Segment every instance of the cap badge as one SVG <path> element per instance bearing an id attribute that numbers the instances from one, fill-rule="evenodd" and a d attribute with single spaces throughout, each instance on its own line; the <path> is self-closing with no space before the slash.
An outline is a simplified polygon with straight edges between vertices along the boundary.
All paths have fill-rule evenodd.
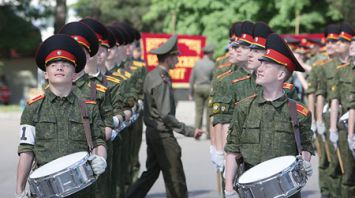
<path id="1" fill-rule="evenodd" d="M 258 41 L 258 37 L 255 37 L 255 41 L 257 42 Z"/>
<path id="2" fill-rule="evenodd" d="M 266 52 L 266 54 L 269 54 L 270 52 L 269 48 Z"/>
<path id="3" fill-rule="evenodd" d="M 58 52 L 57 50 L 57 55 L 61 55 L 62 53 L 63 52 L 59 50 Z"/>

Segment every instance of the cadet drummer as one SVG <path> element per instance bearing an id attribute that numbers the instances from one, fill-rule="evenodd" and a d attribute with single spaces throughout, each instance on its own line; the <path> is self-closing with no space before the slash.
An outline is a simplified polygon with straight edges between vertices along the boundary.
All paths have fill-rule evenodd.
<path id="1" fill-rule="evenodd" d="M 256 83 L 263 87 L 263 91 L 258 93 L 255 97 L 249 97 L 238 102 L 231 125 L 227 139 L 227 143 L 225 147 L 226 157 L 226 174 L 225 181 L 226 185 L 225 190 L 226 197 L 239 197 L 233 187 L 233 181 L 237 165 L 236 160 L 243 156 L 245 163 L 245 168 L 247 169 L 262 162 L 279 156 L 288 155 L 296 155 L 301 154 L 303 159 L 303 166 L 308 176 L 312 175 L 312 168 L 310 162 L 312 147 L 311 141 L 312 135 L 310 130 L 311 118 L 309 112 L 303 105 L 288 98 L 283 91 L 283 84 L 291 75 L 294 70 L 299 71 L 304 71 L 290 50 L 279 35 L 275 34 L 271 34 L 267 39 L 266 46 L 266 54 L 259 60 L 263 62 L 257 70 L 257 76 Z M 296 103 L 294 109 L 297 113 L 297 117 L 299 122 L 301 145 L 300 153 L 297 152 L 296 144 L 292 144 L 295 140 L 290 114 L 290 109 L 288 103 Z M 300 197 L 300 193 L 296 193 L 295 197 Z"/>
<path id="2" fill-rule="evenodd" d="M 77 42 L 68 36 L 64 35 L 54 35 L 46 40 L 40 47 L 36 56 L 36 62 L 38 67 L 45 72 L 45 76 L 49 83 L 49 87 L 44 94 L 37 97 L 29 101 L 21 117 L 20 134 L 20 144 L 18 148 L 19 159 L 17 172 L 16 193 L 16 197 L 27 197 L 25 190 L 25 185 L 31 169 L 33 161 L 36 161 L 37 166 L 41 166 L 60 157 L 77 152 L 83 151 L 87 151 L 88 147 L 83 125 L 80 107 L 83 103 L 72 91 L 72 81 L 74 74 L 79 72 L 84 68 L 86 60 L 85 53 Z M 106 147 L 102 131 L 103 125 L 95 101 L 85 101 L 85 107 L 89 114 L 91 133 L 94 149 L 92 150 L 91 163 L 93 170 L 96 175 L 103 173 L 106 167 Z M 89 197 L 94 196 L 92 187 L 89 187 L 79 192 L 69 197 Z"/>

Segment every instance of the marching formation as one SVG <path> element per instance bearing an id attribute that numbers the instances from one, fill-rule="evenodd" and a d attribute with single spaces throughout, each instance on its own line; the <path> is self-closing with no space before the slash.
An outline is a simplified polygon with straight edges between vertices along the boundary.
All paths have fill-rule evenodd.
<path id="1" fill-rule="evenodd" d="M 305 38 L 300 41 L 294 38 L 280 36 L 264 22 L 243 21 L 234 23 L 230 26 L 228 51 L 212 62 L 213 48 L 208 45 L 204 50 L 204 58 L 197 62 L 190 78 L 190 97 L 200 101 L 197 109 L 196 128 L 186 125 L 175 118 L 176 106 L 169 70 L 173 69 L 179 61 L 178 36 L 173 34 L 164 44 L 148 53 L 157 55 L 158 65 L 149 74 L 140 53 L 140 32 L 126 23 L 114 22 L 107 26 L 92 18 L 85 18 L 79 21 L 66 24 L 60 31 L 43 42 L 36 53 L 36 65 L 44 72 L 46 83 L 43 87 L 43 94 L 29 100 L 21 118 L 19 136 L 16 197 L 81 197 L 110 198 L 123 197 L 142 198 L 146 196 L 162 171 L 164 179 L 167 198 L 189 197 L 181 157 L 182 152 L 173 132 L 197 139 L 204 133 L 202 128 L 203 103 L 208 103 L 208 136 L 211 140 L 210 156 L 223 187 L 223 195 L 228 198 L 243 197 L 254 198 L 285 197 L 301 197 L 300 191 L 312 174 L 311 156 L 317 155 L 319 159 L 319 178 L 322 197 L 353 197 L 355 193 L 355 138 L 354 134 L 355 114 L 355 31 L 348 23 L 327 25 L 324 32 L 324 39 Z M 140 166 L 138 156 L 142 140 L 143 120 L 146 127 L 147 156 L 146 171 L 138 178 Z M 30 193 L 25 190 L 28 181 Z"/>
<path id="2" fill-rule="evenodd" d="M 314 167 L 311 166 L 310 160 L 315 147 L 320 160 L 319 167 L 319 177 L 322 197 L 353 197 L 355 193 L 354 132 L 354 90 L 355 86 L 354 73 L 355 38 L 353 28 L 347 23 L 329 25 L 324 30 L 324 39 L 305 38 L 300 41 L 288 36 L 283 38 L 277 34 L 265 23 L 245 21 L 232 24 L 229 35 L 230 41 L 228 52 L 216 60 L 216 66 L 213 76 L 208 105 L 211 127 L 211 137 L 210 155 L 218 176 L 222 178 L 225 197 L 301 197 L 300 190 L 312 174 Z M 286 156 L 293 156 L 293 158 L 283 158 Z M 307 108 L 302 102 L 307 102 Z M 291 172 L 293 176 L 289 178 Z"/>

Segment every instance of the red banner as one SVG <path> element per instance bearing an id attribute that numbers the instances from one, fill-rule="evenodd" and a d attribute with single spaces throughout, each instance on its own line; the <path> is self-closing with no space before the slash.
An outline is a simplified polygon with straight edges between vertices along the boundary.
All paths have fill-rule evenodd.
<path id="1" fill-rule="evenodd" d="M 203 36 L 178 35 L 178 46 L 180 53 L 179 57 L 179 61 L 175 68 L 175 69 L 168 71 L 173 81 L 173 87 L 178 88 L 188 88 L 189 82 L 190 74 L 195 63 L 198 59 L 202 58 L 203 54 L 202 50 L 206 43 L 206 38 Z M 141 35 L 142 41 L 143 57 L 146 62 L 149 71 L 153 69 L 158 65 L 158 61 L 156 55 L 148 53 L 153 49 L 155 49 L 164 43 L 172 35 L 166 34 L 162 34 L 142 33 Z"/>

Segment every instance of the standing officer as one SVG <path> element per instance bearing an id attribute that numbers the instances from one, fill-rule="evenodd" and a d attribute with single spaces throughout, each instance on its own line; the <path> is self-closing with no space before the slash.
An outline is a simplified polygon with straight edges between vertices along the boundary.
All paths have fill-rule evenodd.
<path id="1" fill-rule="evenodd" d="M 194 66 L 191 74 L 189 82 L 190 82 L 189 99 L 192 100 L 192 97 L 195 101 L 195 128 L 201 128 L 203 122 L 204 108 L 207 107 L 208 98 L 211 87 L 212 76 L 215 67 L 215 63 L 212 60 L 213 55 L 214 51 L 214 47 L 211 45 L 207 45 L 203 50 L 204 55 L 202 59 L 197 61 Z M 209 120 L 209 116 L 207 115 L 206 119 L 207 137 L 210 140 L 210 132 L 209 128 L 210 124 Z"/>
<path id="2" fill-rule="evenodd" d="M 53 160 L 66 155 L 81 151 L 87 151 L 88 147 L 82 120 L 81 105 L 85 104 L 84 106 L 89 114 L 91 133 L 94 146 L 92 153 L 93 159 L 91 163 L 95 174 L 99 175 L 104 172 L 106 165 L 106 152 L 105 143 L 103 135 L 103 125 L 95 101 L 88 100 L 84 102 L 73 93 L 72 88 L 72 81 L 74 74 L 79 72 L 84 68 L 86 60 L 85 54 L 79 44 L 73 39 L 65 35 L 55 35 L 50 37 L 42 43 L 36 55 L 36 62 L 39 68 L 45 72 L 45 76 L 49 83 L 49 87 L 44 94 L 30 100 L 23 113 L 21 118 L 20 133 L 20 144 L 18 148 L 19 160 L 17 172 L 16 197 L 26 197 L 24 191 L 27 179 L 31 169 L 34 159 L 39 167 Z M 69 197 L 94 197 L 93 187 L 89 187 Z"/>
<path id="3" fill-rule="evenodd" d="M 287 45 L 279 35 L 275 34 L 271 34 L 268 38 L 266 44 L 266 54 L 259 60 L 263 62 L 258 69 L 256 83 L 263 87 L 263 91 L 258 93 L 255 97 L 249 97 L 244 100 L 239 101 L 237 104 L 234 121 L 231 125 L 226 144 L 225 149 L 227 153 L 226 162 L 226 187 L 225 189 L 226 197 L 238 197 L 237 193 L 233 190 L 233 180 L 237 166 L 236 159 L 243 157 L 245 162 L 245 168 L 247 169 L 262 162 L 279 156 L 288 155 L 301 155 L 304 160 L 303 165 L 309 177 L 312 173 L 312 168 L 310 162 L 312 147 L 311 141 L 312 135 L 310 129 L 310 115 L 307 109 L 303 105 L 288 98 L 283 91 L 283 83 L 291 76 L 293 71 L 304 71 Z M 299 121 L 302 151 L 297 152 L 296 144 L 289 144 L 295 141 L 292 123 L 291 121 L 289 103 L 291 102 L 296 103 L 294 107 Z M 294 196 L 300 198 L 300 192 Z"/>
<path id="4" fill-rule="evenodd" d="M 148 155 L 146 164 L 147 169 L 128 191 L 127 197 L 144 198 L 152 186 L 158 178 L 160 171 L 162 171 L 166 188 L 167 197 L 172 198 L 178 197 L 181 198 L 188 197 L 188 193 L 186 185 L 185 176 L 181 160 L 181 149 L 174 136 L 173 131 L 198 139 L 202 135 L 203 131 L 199 129 L 195 129 L 186 125 L 175 118 L 176 103 L 174 98 L 171 79 L 168 73 L 169 70 L 174 68 L 178 61 L 177 35 L 173 35 L 169 40 L 158 48 L 150 52 L 158 56 L 159 65 L 154 70 L 147 74 L 144 84 L 144 121 L 147 127 L 146 132 L 146 139 L 148 148 L 147 153 Z"/>

